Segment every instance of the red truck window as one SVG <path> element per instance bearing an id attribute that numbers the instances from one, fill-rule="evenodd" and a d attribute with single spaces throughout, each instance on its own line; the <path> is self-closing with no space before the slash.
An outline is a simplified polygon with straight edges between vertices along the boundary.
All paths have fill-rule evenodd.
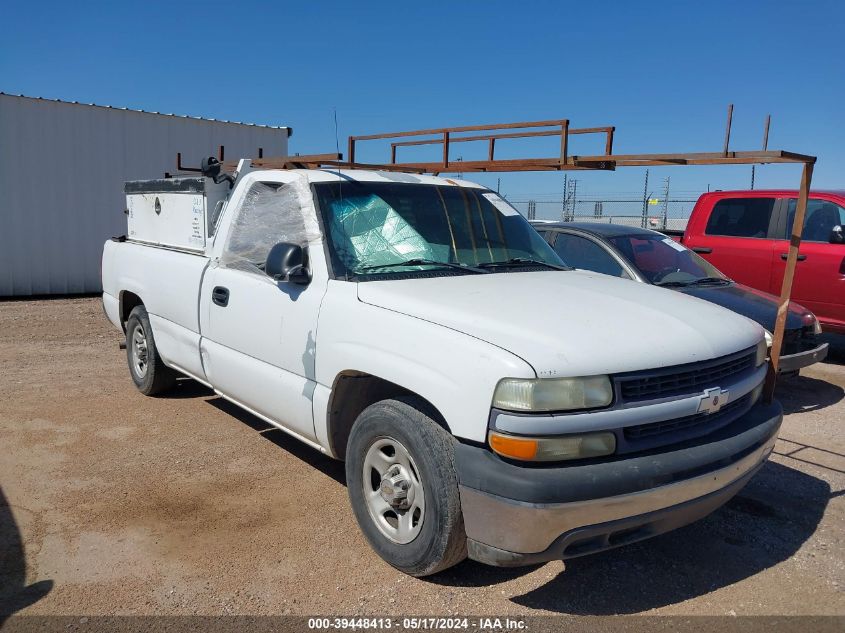
<path id="1" fill-rule="evenodd" d="M 845 225 L 845 209 L 830 201 L 818 199 L 810 199 L 808 203 L 802 235 L 802 240 L 817 242 L 828 242 L 834 226 Z M 790 199 L 788 205 L 786 229 L 786 234 L 779 236 L 783 239 L 788 239 L 796 208 L 796 199 Z"/>
<path id="2" fill-rule="evenodd" d="M 705 233 L 709 235 L 715 235 L 750 238 L 767 238 L 775 202 L 775 198 L 733 198 L 718 201 L 714 206 L 706 226 Z"/>

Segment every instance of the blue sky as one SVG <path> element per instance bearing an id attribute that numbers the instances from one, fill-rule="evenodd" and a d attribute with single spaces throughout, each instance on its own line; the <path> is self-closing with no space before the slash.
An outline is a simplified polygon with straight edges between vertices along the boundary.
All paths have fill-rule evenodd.
<path id="1" fill-rule="evenodd" d="M 773 114 L 769 146 L 818 155 L 813 186 L 845 188 L 845 2 L 721 2 L 399 2 L 369 3 L 335 2 L 130 3 L 58 2 L 46 1 L 7 4 L 0 50 L 0 91 L 233 120 L 293 126 L 291 149 L 302 154 L 335 150 L 334 112 L 337 108 L 341 152 L 347 135 L 430 127 L 568 117 L 575 127 L 616 124 L 615 152 L 714 151 L 722 148 L 727 103 L 735 103 L 731 149 L 756 149 L 761 144 L 764 115 Z M 751 167 L 652 169 L 651 178 L 657 191 L 664 176 L 672 176 L 672 191 L 700 191 L 708 188 L 748 187 Z M 513 198 L 560 195 L 563 173 L 502 174 L 502 192 Z M 613 173 L 578 173 L 579 193 L 642 191 L 643 169 L 629 168 Z M 768 166 L 757 169 L 757 187 L 797 187 L 799 167 Z M 554 140 L 502 144 L 503 155 L 555 155 Z M 599 153 L 600 144 L 583 137 L 573 142 L 572 153 Z M 473 179 L 495 187 L 497 176 L 475 175 Z M 361 158 L 385 161 L 377 146 Z M 485 151 L 465 148 L 455 154 L 470 158 Z"/>

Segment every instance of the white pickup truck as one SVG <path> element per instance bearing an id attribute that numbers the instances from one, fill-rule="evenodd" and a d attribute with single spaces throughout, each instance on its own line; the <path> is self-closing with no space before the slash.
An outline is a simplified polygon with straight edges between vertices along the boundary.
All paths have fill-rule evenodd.
<path id="1" fill-rule="evenodd" d="M 667 290 L 566 268 L 549 246 L 505 200 L 478 184 L 430 176 L 358 170 L 254 170 L 242 160 L 232 185 L 203 177 L 127 182 L 129 233 L 105 243 L 102 265 L 105 313 L 125 333 L 130 375 L 143 394 L 160 394 L 184 374 L 325 454 L 345 461 L 349 498 L 360 528 L 376 552 L 395 568 L 421 577 L 469 558 L 495 565 L 519 565 L 578 556 L 641 540 L 704 517 L 736 493 L 764 463 L 772 449 L 783 417 L 780 405 L 761 402 L 767 348 L 761 326 L 713 304 Z"/>

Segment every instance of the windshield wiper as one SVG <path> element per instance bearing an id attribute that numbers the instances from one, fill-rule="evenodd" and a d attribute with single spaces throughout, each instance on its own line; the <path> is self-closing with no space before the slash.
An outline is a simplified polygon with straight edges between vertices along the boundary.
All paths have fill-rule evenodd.
<path id="1" fill-rule="evenodd" d="M 663 287 L 683 287 L 691 285 L 692 281 L 670 281 L 668 282 L 654 282 L 653 285 Z"/>
<path id="2" fill-rule="evenodd" d="M 535 265 L 542 266 L 556 270 L 572 270 L 572 268 L 566 266 L 562 266 L 539 260 L 528 258 L 512 258 L 508 260 L 479 263 L 478 268 L 519 267 L 517 266 Z"/>
<path id="3" fill-rule="evenodd" d="M 686 287 L 696 285 L 719 285 L 733 283 L 729 279 L 718 277 L 705 277 L 691 280 L 660 282 L 655 282 L 654 285 L 664 287 Z"/>
<path id="4" fill-rule="evenodd" d="M 725 278 L 719 277 L 703 277 L 695 280 L 691 282 L 692 285 L 696 285 L 717 284 L 719 285 L 731 283 L 731 280 Z"/>
<path id="5" fill-rule="evenodd" d="M 442 266 L 470 272 L 483 274 L 489 272 L 479 268 L 463 264 L 418 258 L 414 258 L 400 262 L 365 266 L 354 271 L 356 274 L 364 271 L 389 268 L 412 266 Z"/>

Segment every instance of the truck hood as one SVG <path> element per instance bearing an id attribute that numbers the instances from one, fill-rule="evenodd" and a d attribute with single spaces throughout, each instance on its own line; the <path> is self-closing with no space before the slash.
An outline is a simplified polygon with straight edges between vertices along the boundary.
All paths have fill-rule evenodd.
<path id="1" fill-rule="evenodd" d="M 662 367 L 720 357 L 755 345 L 762 336 L 760 325 L 713 304 L 672 291 L 585 271 L 542 271 L 501 273 L 362 282 L 358 284 L 358 299 L 368 304 L 438 324 L 488 342 L 522 358 L 542 377 L 606 374 Z M 443 350 L 443 363 L 449 363 L 449 350 Z"/>
<path id="2" fill-rule="evenodd" d="M 771 332 L 774 330 L 779 298 L 775 296 L 738 283 L 732 283 L 724 285 L 681 287 L 678 291 L 719 305 L 756 321 Z M 803 316 L 811 311 L 798 304 L 790 302 L 787 314 L 786 330 L 801 329 L 804 325 Z"/>

